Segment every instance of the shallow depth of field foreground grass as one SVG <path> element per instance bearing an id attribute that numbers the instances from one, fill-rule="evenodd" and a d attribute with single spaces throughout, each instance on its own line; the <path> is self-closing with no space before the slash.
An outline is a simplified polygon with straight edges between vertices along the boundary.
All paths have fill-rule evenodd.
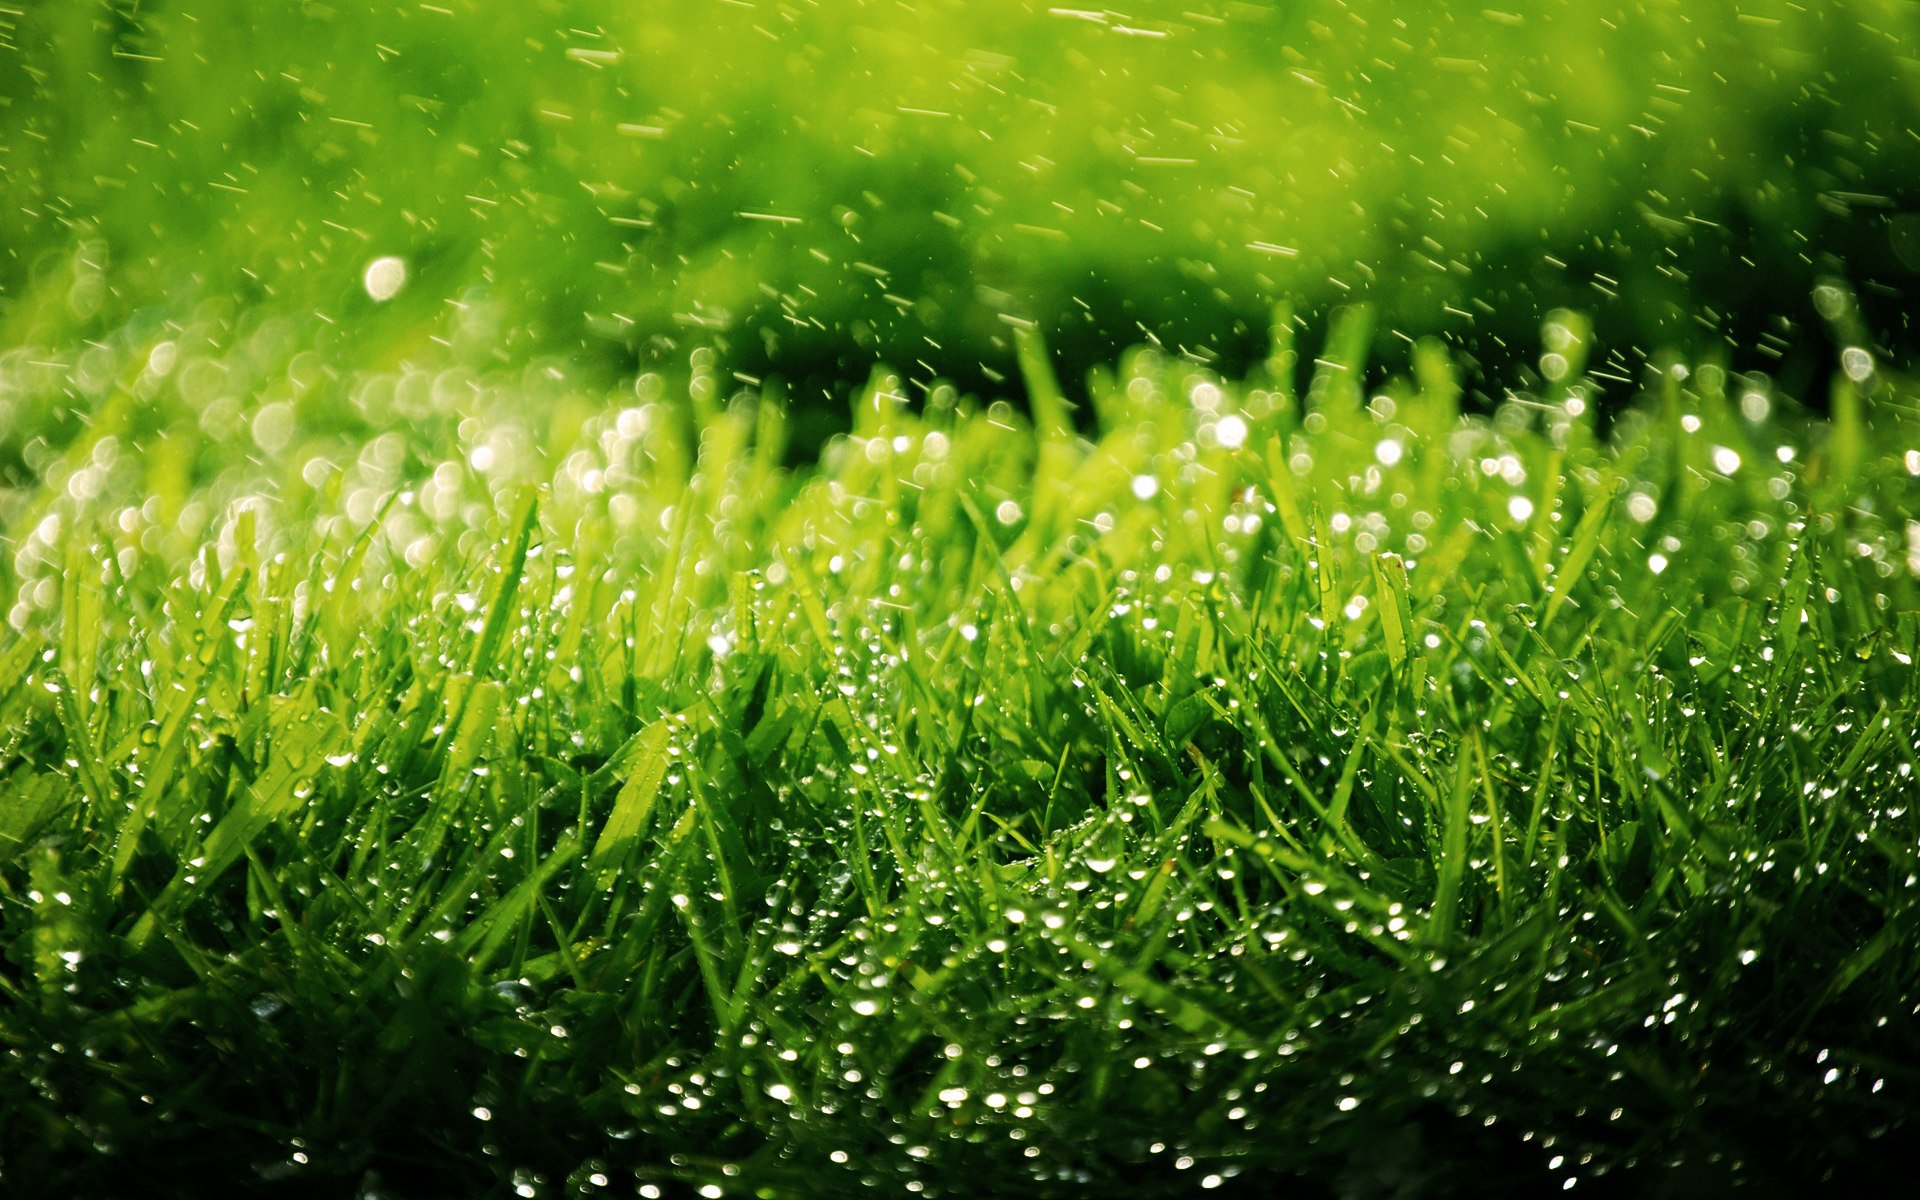
<path id="1" fill-rule="evenodd" d="M 1920 951 L 1916 793 L 1920 429 L 1912 387 L 1859 361 L 1823 419 L 1717 366 L 1673 367 L 1602 432 L 1582 372 L 1583 331 L 1567 317 L 1548 326 L 1547 390 L 1463 417 L 1444 356 L 1423 348 L 1415 377 L 1364 396 L 1335 339 L 1306 374 L 1283 337 L 1266 372 L 1238 383 L 1147 354 L 1093 385 L 1093 412 L 1070 414 L 1027 344 L 1032 419 L 939 392 L 912 412 L 879 375 L 818 467 L 782 468 L 779 396 L 723 395 L 712 375 L 643 379 L 639 396 L 528 398 L 537 377 L 464 381 L 468 419 L 446 438 L 396 408 L 365 451 L 201 472 L 127 442 L 165 403 L 105 412 L 8 513 L 10 623 L 0 650 L 0 1173 L 9 1191 L 169 1194 L 302 1185 L 324 1195 L 937 1195 L 1176 1194 L 1304 1176 L 1310 1195 L 1794 1186 L 1879 1178 L 1914 1127 Z M 177 366 L 143 350 L 120 363 L 129 396 Z"/>

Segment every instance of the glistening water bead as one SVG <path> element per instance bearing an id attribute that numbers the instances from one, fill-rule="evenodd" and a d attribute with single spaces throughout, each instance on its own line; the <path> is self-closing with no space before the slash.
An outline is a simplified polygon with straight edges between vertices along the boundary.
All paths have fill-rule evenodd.
<path id="1" fill-rule="evenodd" d="M 394 298 L 404 287 L 408 279 L 408 269 L 405 260 L 394 256 L 384 256 L 372 260 L 364 270 L 362 281 L 365 291 L 377 303 L 384 303 Z"/>

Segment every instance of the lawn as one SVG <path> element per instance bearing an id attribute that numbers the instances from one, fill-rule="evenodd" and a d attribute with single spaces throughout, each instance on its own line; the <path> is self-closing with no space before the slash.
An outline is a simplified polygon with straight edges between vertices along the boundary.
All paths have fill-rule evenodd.
<path id="1" fill-rule="evenodd" d="M 0 1186 L 13 1195 L 617 1196 L 1114 1195 L 1785 1194 L 1898 1186 L 1920 1104 L 1920 397 L 1905 298 L 1920 264 L 1920 29 L 1908 4 L 1578 7 L 1398 18 L 1380 4 L 1158 6 L 1131 16 L 1018 5 L 772 6 L 420 5 L 375 12 L 185 1 L 7 14 L 0 95 Z"/>

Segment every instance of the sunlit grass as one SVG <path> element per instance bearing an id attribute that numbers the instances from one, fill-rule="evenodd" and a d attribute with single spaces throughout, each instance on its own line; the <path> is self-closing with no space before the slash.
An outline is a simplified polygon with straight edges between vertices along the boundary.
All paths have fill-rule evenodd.
<path id="1" fill-rule="evenodd" d="M 1919 1086 L 1920 403 L 1905 296 L 1920 277 L 1915 7 L 1878 0 L 1473 7 L 1191 0 L 1121 13 L 1005 0 L 886 3 L 276 5 L 174 0 L 0 7 L 0 1193 L 11 1195 L 753 1196 L 1326 1194 L 1893 1194 Z"/>
<path id="2" fill-rule="evenodd" d="M 1149 353 L 1094 381 L 1091 412 L 1071 412 L 1034 342 L 1023 355 L 1033 416 L 939 392 L 918 406 L 878 374 L 818 465 L 784 466 L 782 399 L 695 373 L 600 397 L 541 373 L 350 379 L 351 406 L 321 422 L 296 377 L 209 439 L 195 350 L 125 343 L 95 365 L 135 396 L 41 457 L 6 507 L 9 628 L 0 641 L 0 1180 L 77 1195 L 137 1170 L 144 1190 L 315 1186 L 393 1194 L 631 1195 L 641 1185 L 767 1195 L 1180 1193 L 1297 1175 L 1354 1196 L 1467 1187 L 1814 1185 L 1832 1171 L 1873 1180 L 1913 1110 L 1914 1023 L 1920 422 L 1906 381 L 1870 371 L 1837 385 L 1829 420 L 1715 364 L 1671 365 L 1602 430 L 1573 317 L 1548 329 L 1555 383 L 1465 416 L 1451 365 L 1433 346 L 1375 393 L 1335 339 L 1300 376 L 1289 344 L 1244 382 Z"/>

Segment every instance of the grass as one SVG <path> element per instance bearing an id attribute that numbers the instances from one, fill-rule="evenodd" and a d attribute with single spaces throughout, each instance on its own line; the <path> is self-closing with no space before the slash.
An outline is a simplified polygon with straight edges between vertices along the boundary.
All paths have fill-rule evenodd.
<path id="1" fill-rule="evenodd" d="M 1920 725 L 1920 392 L 1886 367 L 1839 379 L 1824 416 L 1711 361 L 1665 364 L 1635 404 L 1601 421 L 1580 321 L 1555 314 L 1539 388 L 1466 414 L 1449 356 L 1423 342 L 1408 377 L 1367 376 L 1351 323 L 1303 367 L 1285 320 L 1266 365 L 1237 380 L 1146 350 L 1093 378 L 1088 411 L 1071 411 L 1036 340 L 1022 343 L 1031 417 L 937 387 L 920 406 L 878 372 L 817 464 L 786 466 L 782 394 L 724 384 L 707 360 L 609 397 L 548 372 L 354 375 L 345 425 L 315 426 L 300 376 L 279 376 L 243 416 L 217 411 L 245 353 L 214 383 L 197 343 L 106 342 L 94 364 L 112 395 L 7 505 L 9 628 L 0 641 L 0 1168 L 10 1191 L 596 1195 L 1175 1194 L 1296 1179 L 1311 1192 L 1788 1190 L 1889 1181 L 1916 1109 L 1916 727 Z M 251 458 L 222 447 L 208 420 L 256 437 Z"/>
<path id="2" fill-rule="evenodd" d="M 691 1196 L 1304 1194 L 1343 1196 L 1893 1192 L 1920 1105 L 1920 673 L 1920 397 L 1909 294 L 1920 279 L 1920 8 L 1903 0 L 1392 8 L 1369 0 L 1144 4 L 1128 15 L 1007 0 L 632 6 L 593 0 L 369 6 L 153 0 L 0 8 L 0 1186 L 7 1195 Z"/>
<path id="3" fill-rule="evenodd" d="M 595 1 L 359 5 L 153 0 L 137 4 L 34 4 L 0 19 L 0 345 L 56 360 L 129 324 L 289 321 L 306 329 L 298 344 L 346 371 L 428 359 L 435 338 L 472 344 L 440 361 L 465 366 L 560 352 L 618 378 L 715 347 L 729 370 L 785 377 L 811 420 L 826 389 L 836 415 L 876 357 L 922 386 L 940 376 L 987 395 L 1016 390 L 1015 329 L 1036 326 L 1066 365 L 1067 384 L 1148 336 L 1240 371 L 1264 351 L 1266 313 L 1282 298 L 1315 319 L 1356 300 L 1376 309 L 1375 357 L 1406 354 L 1396 333 L 1445 337 L 1481 363 L 1468 382 L 1495 395 L 1531 366 L 1540 315 L 1560 305 L 1594 314 L 1609 374 L 1635 377 L 1646 353 L 1673 346 L 1791 378 L 1791 391 L 1817 394 L 1843 344 L 1914 346 L 1908 294 L 1920 281 L 1920 22 L 1903 0 L 1593 3 L 1562 0 L 1468 9 L 1348 0 L 1157 0 L 1117 12 L 1007 0 L 641 6 Z M 1872 337 L 1831 346 L 1808 297 L 1825 275 L 1852 281 Z M 413 280 L 388 306 L 368 303 L 360 273 L 381 254 L 406 258 Z"/>

